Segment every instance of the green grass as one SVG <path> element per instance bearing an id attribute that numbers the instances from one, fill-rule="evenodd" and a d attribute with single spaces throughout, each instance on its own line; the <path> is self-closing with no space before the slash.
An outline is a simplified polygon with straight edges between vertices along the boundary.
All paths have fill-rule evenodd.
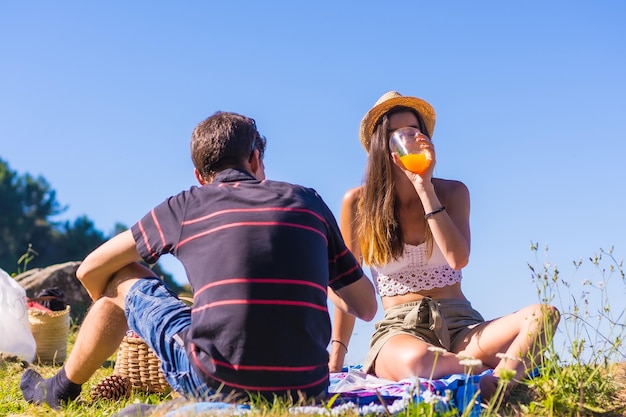
<path id="1" fill-rule="evenodd" d="M 24 400 L 19 386 L 20 378 L 25 369 L 24 364 L 13 360 L 5 361 L 0 360 L 0 388 L 2 393 L 0 397 L 0 416 L 51 416 L 109 416 L 117 412 L 127 405 L 138 402 L 152 404 L 159 404 L 172 398 L 171 394 L 150 394 L 139 391 L 133 391 L 130 397 L 116 401 L 99 399 L 92 402 L 91 393 L 93 388 L 102 380 L 113 373 L 113 367 L 115 356 L 114 354 L 84 386 L 79 400 L 58 411 L 53 411 L 47 406 L 32 405 Z M 46 378 L 54 375 L 59 369 L 59 365 L 43 365 L 33 364 L 34 369 Z M 68 353 L 72 348 L 78 330 L 74 326 L 70 331 L 68 338 Z"/>
<path id="2" fill-rule="evenodd" d="M 536 265 L 529 265 L 532 280 L 536 286 L 539 301 L 557 306 L 562 314 L 556 338 L 545 346 L 541 363 L 536 364 L 542 373 L 533 379 L 522 381 L 512 389 L 507 399 L 497 395 L 484 408 L 482 416 L 598 416 L 609 417 L 626 416 L 626 365 L 623 342 L 626 331 L 626 314 L 623 301 L 626 285 L 622 262 L 615 258 L 612 250 L 600 252 L 587 260 L 573 262 L 574 271 L 570 280 L 565 280 L 558 268 L 546 261 L 536 261 Z M 101 381 L 113 372 L 114 355 L 83 387 L 83 392 L 79 399 L 57 412 L 46 406 L 32 405 L 23 400 L 18 384 L 25 367 L 19 362 L 0 360 L 0 416 L 110 416 L 131 403 L 165 404 L 174 397 L 170 394 L 149 394 L 135 390 L 129 398 L 115 401 L 99 399 L 93 402 L 90 391 Z M 399 413 L 400 417 L 430 416 L 434 417 L 467 416 L 470 410 L 442 411 L 437 401 L 429 403 L 411 404 L 405 412 Z M 296 415 L 288 404 L 278 402 L 270 404 L 259 400 L 253 402 L 250 416 L 289 417 Z M 45 378 L 54 375 L 60 367 L 33 365 Z M 69 332 L 68 353 L 72 348 L 76 333 L 76 327 Z M 356 416 L 354 409 L 332 415 L 340 417 Z M 530 247 L 538 259 L 539 252 L 536 244 Z M 332 404 L 332 397 L 327 405 L 328 410 Z M 614 311 L 611 305 L 619 307 Z"/>

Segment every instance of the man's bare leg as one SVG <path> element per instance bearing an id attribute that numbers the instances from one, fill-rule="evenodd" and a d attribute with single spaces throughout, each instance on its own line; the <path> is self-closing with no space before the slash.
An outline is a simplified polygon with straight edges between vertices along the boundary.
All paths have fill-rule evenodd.
<path id="1" fill-rule="evenodd" d="M 154 276 L 151 270 L 138 264 L 131 264 L 119 271 L 109 284 L 103 296 L 94 302 L 82 324 L 73 348 L 65 364 L 56 375 L 48 379 L 43 379 L 34 369 L 28 369 L 22 376 L 20 387 L 26 400 L 30 402 L 39 404 L 46 403 L 54 408 L 60 407 L 61 403 L 76 399 L 80 394 L 82 384 L 88 381 L 91 377 L 118 348 L 128 328 L 124 311 L 125 297 L 132 285 L 141 277 Z"/>

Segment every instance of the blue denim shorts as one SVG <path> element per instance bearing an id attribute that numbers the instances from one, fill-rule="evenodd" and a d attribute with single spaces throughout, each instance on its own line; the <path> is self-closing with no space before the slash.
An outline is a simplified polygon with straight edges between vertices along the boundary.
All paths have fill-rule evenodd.
<path id="1" fill-rule="evenodd" d="M 184 331 L 188 330 L 191 324 L 191 309 L 181 301 L 177 297 L 160 279 L 150 277 L 141 279 L 133 285 L 126 296 L 125 305 L 125 312 L 129 328 L 145 341 L 160 359 L 162 368 L 165 378 L 173 390 L 187 397 L 199 399 L 205 399 L 216 393 L 209 387 L 198 377 L 191 365 L 184 346 L 184 341 L 179 334 Z"/>

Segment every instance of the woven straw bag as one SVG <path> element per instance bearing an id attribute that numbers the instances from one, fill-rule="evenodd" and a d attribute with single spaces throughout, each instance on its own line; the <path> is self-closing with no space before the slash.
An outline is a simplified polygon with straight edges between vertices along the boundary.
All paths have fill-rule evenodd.
<path id="1" fill-rule="evenodd" d="M 40 363 L 49 364 L 62 364 L 66 359 L 70 321 L 70 306 L 66 306 L 65 310 L 51 312 L 30 308 L 28 310 L 28 316 L 31 328 L 36 344 L 36 358 Z"/>
<path id="2" fill-rule="evenodd" d="M 133 388 L 151 393 L 164 393 L 169 392 L 171 388 L 165 379 L 160 367 L 161 363 L 159 359 L 146 343 L 139 337 L 132 335 L 126 335 L 123 339 L 118 350 L 113 373 L 119 375 L 127 377 L 131 382 Z"/>

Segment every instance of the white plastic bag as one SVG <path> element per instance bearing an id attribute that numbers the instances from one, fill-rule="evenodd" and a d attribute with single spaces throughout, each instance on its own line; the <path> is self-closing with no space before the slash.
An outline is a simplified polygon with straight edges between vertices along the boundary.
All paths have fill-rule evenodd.
<path id="1" fill-rule="evenodd" d="M 13 279 L 4 270 L 0 269 L 0 353 L 14 355 L 27 362 L 31 362 L 35 359 L 36 343 L 31 330 L 29 321 L 26 294 L 25 290 Z"/>

